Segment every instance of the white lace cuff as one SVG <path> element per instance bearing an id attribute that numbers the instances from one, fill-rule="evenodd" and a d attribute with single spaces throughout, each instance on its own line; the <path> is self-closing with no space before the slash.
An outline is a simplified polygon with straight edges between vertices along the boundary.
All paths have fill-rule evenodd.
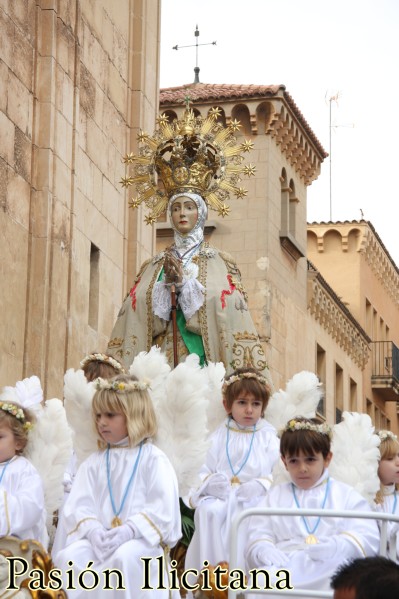
<path id="1" fill-rule="evenodd" d="M 171 307 L 171 299 L 170 286 L 167 286 L 163 281 L 159 281 L 154 284 L 152 296 L 152 305 L 153 313 L 160 318 L 166 321 L 170 321 Z"/>
<path id="2" fill-rule="evenodd" d="M 202 284 L 195 278 L 190 278 L 185 280 L 181 288 L 179 296 L 179 305 L 183 313 L 186 320 L 187 321 L 197 312 L 204 302 L 204 292 L 205 290 Z"/>

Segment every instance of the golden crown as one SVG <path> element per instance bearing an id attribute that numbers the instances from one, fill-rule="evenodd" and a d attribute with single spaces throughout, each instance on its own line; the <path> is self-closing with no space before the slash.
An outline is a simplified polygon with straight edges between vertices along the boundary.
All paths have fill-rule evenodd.
<path id="1" fill-rule="evenodd" d="M 219 108 L 212 108 L 205 119 L 195 115 L 186 98 L 186 107 L 182 117 L 170 123 L 166 114 L 160 115 L 157 120 L 158 127 L 152 137 L 142 131 L 138 136 L 139 148 L 138 156 L 131 153 L 124 157 L 125 164 L 134 166 L 133 176 L 122 177 L 121 183 L 125 188 L 135 184 L 137 196 L 128 203 L 130 207 L 137 208 L 143 201 L 151 213 L 145 217 L 146 224 L 152 224 L 166 210 L 169 198 L 176 193 L 187 192 L 198 193 L 203 197 L 209 207 L 225 217 L 231 209 L 226 203 L 231 192 L 238 198 L 244 198 L 248 191 L 239 186 L 241 173 L 249 177 L 255 175 L 255 167 L 251 164 L 243 165 L 243 153 L 248 152 L 253 148 L 253 142 L 247 140 L 239 144 L 234 134 L 240 127 L 240 123 L 234 119 L 226 128 L 217 120 L 221 113 Z M 157 184 L 157 175 L 162 181 L 164 189 L 160 189 Z"/>

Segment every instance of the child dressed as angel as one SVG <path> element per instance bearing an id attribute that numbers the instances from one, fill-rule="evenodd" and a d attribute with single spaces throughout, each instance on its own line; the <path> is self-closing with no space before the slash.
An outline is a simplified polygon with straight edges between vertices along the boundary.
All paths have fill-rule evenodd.
<path id="1" fill-rule="evenodd" d="M 72 435 L 67 422 L 65 410 L 61 401 L 55 398 L 43 401 L 43 393 L 39 378 L 34 375 L 16 383 L 15 387 L 5 386 L 0 395 L 0 536 L 14 535 L 23 540 L 32 539 L 41 542 L 46 550 L 52 531 L 53 513 L 58 509 L 61 502 L 63 473 L 69 458 L 72 447 Z"/>
<path id="2" fill-rule="evenodd" d="M 29 432 L 33 425 L 35 420 L 33 413 L 21 405 L 13 387 L 7 387 L 0 396 L 0 536 L 14 535 L 22 539 L 35 539 L 47 547 L 48 537 L 46 526 L 46 516 L 43 484 L 39 473 L 31 462 L 22 455 L 27 445 Z M 37 402 L 42 400 L 41 387 Z"/>
<path id="3" fill-rule="evenodd" d="M 340 564 L 349 559 L 375 555 L 379 548 L 379 531 L 375 520 L 322 517 L 260 515 L 249 518 L 245 554 L 247 570 L 263 568 L 272 574 L 281 569 L 288 569 L 292 586 L 296 589 L 325 590 L 330 589 L 330 578 Z M 294 510 L 298 508 L 362 511 L 371 511 L 371 506 L 357 491 L 348 485 L 330 477 L 328 467 L 332 458 L 331 447 L 331 429 L 316 418 L 309 419 L 297 417 L 288 422 L 281 437 L 280 446 L 281 457 L 292 481 L 274 486 L 258 507 L 285 508 Z"/>
<path id="4" fill-rule="evenodd" d="M 225 381 L 223 387 L 223 404 L 228 417 L 212 435 L 210 448 L 200 474 L 201 483 L 198 488 L 192 489 L 185 501 L 190 507 L 195 508 L 195 532 L 187 551 L 185 567 L 201 570 L 206 559 L 212 566 L 229 559 L 229 537 L 231 521 L 235 514 L 254 503 L 267 493 L 272 483 L 272 470 L 279 457 L 279 444 L 275 428 L 263 418 L 270 394 L 268 383 L 262 374 L 253 368 L 245 368 L 234 371 Z"/>
<path id="5" fill-rule="evenodd" d="M 380 458 L 378 470 L 378 475 L 380 482 L 380 489 L 377 494 L 375 501 L 377 511 L 381 511 L 385 513 L 389 513 L 395 516 L 399 516 L 399 441 L 397 436 L 389 430 L 382 430 L 377 433 L 380 439 Z M 396 533 L 396 551 L 393 557 L 399 564 L 399 522 L 390 522 L 388 525 L 388 540 L 392 533 Z"/>
<path id="6" fill-rule="evenodd" d="M 108 381 L 99 378 L 96 383 L 97 388 L 92 401 L 92 416 L 101 449 L 90 456 L 79 467 L 69 496 L 65 503 L 59 525 L 66 534 L 60 533 L 66 540 L 64 548 L 53 555 L 54 562 L 64 573 L 70 566 L 70 560 L 77 576 L 86 569 L 89 562 L 99 574 L 108 567 L 122 572 L 124 588 L 123 596 L 132 599 L 142 599 L 179 597 L 178 591 L 169 592 L 167 581 L 168 548 L 173 547 L 181 536 L 181 526 L 176 476 L 170 462 L 163 452 L 150 442 L 157 432 L 157 422 L 147 383 L 126 375 L 119 375 Z M 144 567 L 142 559 L 166 557 L 161 563 L 165 564 L 165 588 L 159 588 L 159 573 L 155 567 L 149 570 L 147 583 L 152 589 L 142 589 Z M 68 590 L 68 597 L 82 597 L 94 593 L 77 586 L 76 590 Z M 122 591 L 115 588 L 106 592 L 107 598 L 120 597 Z M 97 589 L 98 596 L 103 596 L 101 590 Z"/>

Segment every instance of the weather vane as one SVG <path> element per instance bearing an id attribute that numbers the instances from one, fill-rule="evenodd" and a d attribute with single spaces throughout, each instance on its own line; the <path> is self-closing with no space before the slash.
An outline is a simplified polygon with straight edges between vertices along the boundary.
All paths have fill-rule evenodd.
<path id="1" fill-rule="evenodd" d="M 200 83 L 199 78 L 199 72 L 200 70 L 198 66 L 198 47 L 204 45 L 216 45 L 216 41 L 211 42 L 209 43 L 199 44 L 198 41 L 199 34 L 198 25 L 196 25 L 196 29 L 194 33 L 196 40 L 196 44 L 194 45 L 179 46 L 177 45 L 172 48 L 172 49 L 177 50 L 183 48 L 194 47 L 195 45 L 196 49 L 196 65 L 194 69 L 195 76 L 194 81 L 194 83 Z"/>

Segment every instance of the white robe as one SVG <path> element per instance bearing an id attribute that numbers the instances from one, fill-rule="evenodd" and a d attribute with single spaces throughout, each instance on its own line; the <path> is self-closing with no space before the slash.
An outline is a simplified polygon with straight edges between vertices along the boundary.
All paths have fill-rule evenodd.
<path id="1" fill-rule="evenodd" d="M 380 511 L 386 513 L 393 514 L 399 517 L 399 491 L 396 489 L 396 501 L 395 498 L 395 485 L 391 484 L 383 487 L 383 503 L 376 506 L 376 511 Z M 399 564 L 399 522 L 388 522 L 387 529 L 387 535 L 388 543 L 392 533 L 395 532 L 397 536 L 396 539 L 396 560 Z M 381 521 L 379 521 L 379 525 L 381 525 Z"/>
<path id="2" fill-rule="evenodd" d="M 5 466 L 4 475 L 0 485 L 0 536 L 14 535 L 21 539 L 33 539 L 39 541 L 47 549 L 48 537 L 46 526 L 46 515 L 42 480 L 37 470 L 25 457 L 15 455 L 7 465 L 4 463 L 0 464 L 0 476 Z"/>
<path id="3" fill-rule="evenodd" d="M 69 568 L 68 561 L 72 560 L 76 575 L 87 567 L 88 562 L 93 561 L 92 568 L 100 574 L 100 587 L 104 580 L 101 573 L 108 568 L 115 568 L 123 572 L 125 590 L 105 590 L 85 591 L 75 582 L 78 590 L 66 590 L 69 598 L 93 596 L 111 599 L 123 597 L 133 599 L 169 599 L 167 577 L 164 571 L 166 590 L 157 589 L 159 575 L 156 558 L 164 555 L 164 546 L 173 547 L 181 536 L 181 525 L 178 493 L 175 473 L 166 455 L 151 443 L 147 442 L 143 446 L 137 469 L 120 515 L 122 523 L 131 522 L 138 533 L 134 539 L 121 545 L 114 554 L 102 562 L 98 561 L 86 536 L 94 518 L 99 521 L 106 529 L 110 529 L 114 517 L 107 480 L 106 451 L 99 451 L 92 455 L 79 467 L 69 496 L 65 503 L 59 524 L 53 557 L 55 563 L 64 573 Z M 111 483 L 115 506 L 119 508 L 138 454 L 138 448 L 114 447 L 110 451 L 110 461 Z M 155 590 L 142 590 L 144 567 L 141 557 L 154 558 L 150 564 L 151 584 Z M 179 591 L 173 591 L 171 596 L 179 598 Z"/>
<path id="4" fill-rule="evenodd" d="M 264 539 L 269 539 L 277 548 L 286 552 L 289 558 L 288 566 L 275 565 L 264 567 L 271 575 L 281 568 L 289 570 L 291 577 L 291 583 L 295 589 L 320 590 L 330 590 L 330 579 L 339 566 L 348 559 L 375 555 L 379 549 L 379 533 L 376 521 L 363 519 L 331 518 L 321 518 L 314 533 L 319 542 L 328 541 L 334 534 L 346 540 L 346 549 L 339 553 L 336 558 L 327 561 L 313 560 L 307 555 L 305 537 L 313 530 L 318 518 L 306 518 L 309 533 L 301 516 L 262 516 L 249 517 L 247 528 L 247 542 L 245 550 L 245 557 L 248 571 L 256 566 L 253 557 L 257 549 L 263 545 L 266 549 L 268 544 Z M 329 489 L 324 508 L 333 510 L 362 511 L 371 511 L 371 507 L 365 499 L 351 487 L 330 477 Z M 305 490 L 294 487 L 298 503 L 301 508 L 317 509 L 322 507 L 326 491 L 326 481 L 329 475 L 327 469 L 312 488 Z M 297 508 L 291 482 L 274 486 L 257 507 Z M 279 596 L 277 589 L 276 594 L 270 594 L 273 598 Z"/>
<path id="5" fill-rule="evenodd" d="M 196 507 L 194 519 L 195 523 L 195 532 L 187 551 L 185 563 L 185 568 L 203 569 L 204 559 L 212 565 L 229 560 L 230 524 L 236 514 L 252 505 L 253 501 L 240 501 L 236 496 L 238 486 L 232 484 L 229 497 L 225 500 L 201 494 L 202 484 L 199 488 L 190 492 L 189 497 L 185 499 L 187 504 Z M 228 425 L 230 421 L 229 442 L 229 458 L 236 474 L 248 454 L 251 442 L 253 427 L 238 427 L 234 420 L 227 419 L 211 436 L 211 446 L 207 455 L 206 461 L 200 472 L 200 479 L 206 483 L 208 476 L 214 473 L 224 473 L 230 479 L 234 476 L 229 463 L 226 448 Z M 279 442 L 276 431 L 272 425 L 262 418 L 257 423 L 252 447 L 247 460 L 238 477 L 242 483 L 252 480 L 258 480 L 267 492 L 272 483 L 272 470 L 279 457 Z"/>

